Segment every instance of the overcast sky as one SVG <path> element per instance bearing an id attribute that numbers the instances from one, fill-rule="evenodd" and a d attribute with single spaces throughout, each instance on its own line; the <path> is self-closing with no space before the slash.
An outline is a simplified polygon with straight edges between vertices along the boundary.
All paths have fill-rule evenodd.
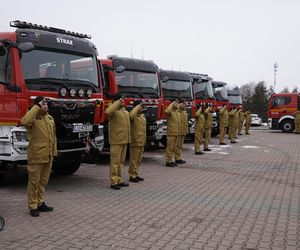
<path id="1" fill-rule="evenodd" d="M 215 79 L 227 82 L 231 86 L 244 84 L 253 81 L 263 80 L 269 85 L 273 85 L 274 79 L 274 62 L 278 63 L 276 91 L 282 90 L 286 85 L 290 90 L 297 85 L 300 90 L 300 0 L 147 0 L 62 0 L 40 1 L 28 0 L 24 1 L 18 0 L 11 2 L 2 0 L 0 20 L 0 31 L 11 31 L 15 29 L 8 26 L 10 21 L 17 19 L 92 35 L 92 42 L 96 44 L 100 56 L 115 55 L 130 57 L 132 50 L 133 57 L 154 60 L 160 68 L 202 73 L 207 73 Z"/>

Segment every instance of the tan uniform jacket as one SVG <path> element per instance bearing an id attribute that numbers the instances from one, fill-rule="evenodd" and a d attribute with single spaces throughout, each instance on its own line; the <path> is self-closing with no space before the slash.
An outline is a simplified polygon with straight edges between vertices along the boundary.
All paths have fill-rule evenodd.
<path id="1" fill-rule="evenodd" d="M 127 144 L 131 142 L 130 125 L 130 120 L 128 111 L 123 107 L 122 108 L 122 104 L 120 100 L 116 101 L 107 108 L 105 112 L 109 121 L 109 143 L 112 144 Z"/>
<path id="2" fill-rule="evenodd" d="M 47 113 L 43 114 L 41 108 L 35 104 L 25 115 L 21 120 L 22 125 L 24 125 L 27 130 L 28 134 L 29 141 L 28 152 L 28 165 L 35 164 L 41 164 L 48 163 L 52 162 L 53 157 L 57 155 L 57 144 L 55 123 L 53 117 Z"/>
<path id="3" fill-rule="evenodd" d="M 213 118 L 212 115 L 212 111 L 211 107 L 207 107 L 205 111 L 204 110 L 205 122 L 205 129 L 211 129 L 212 127 Z"/>
<path id="4" fill-rule="evenodd" d="M 244 120 L 244 112 L 241 110 L 239 110 L 239 121 L 241 124 Z"/>
<path id="5" fill-rule="evenodd" d="M 200 107 L 196 113 L 195 116 L 195 132 L 199 132 L 204 129 L 205 121 L 205 117 L 203 113 L 202 112 L 202 108 Z"/>
<path id="6" fill-rule="evenodd" d="M 229 114 L 229 121 L 230 127 L 237 127 L 238 125 L 238 121 L 237 116 L 238 118 L 237 111 L 238 110 L 234 109 L 230 111 Z"/>
<path id="7" fill-rule="evenodd" d="M 229 123 L 229 115 L 226 107 L 223 107 L 220 111 L 220 126 L 224 127 L 228 127 Z"/>
<path id="8" fill-rule="evenodd" d="M 249 111 L 248 111 L 244 113 L 245 115 L 245 122 L 249 124 L 251 124 L 251 120 L 252 120 L 251 116 L 251 112 Z"/>
<path id="9" fill-rule="evenodd" d="M 132 110 L 129 114 L 131 122 L 131 146 L 144 146 L 146 142 L 146 119 L 143 113 L 140 113 L 139 109 L 140 107 L 139 105 L 132 109 Z"/>
<path id="10" fill-rule="evenodd" d="M 180 115 L 179 131 L 179 135 L 184 135 L 188 134 L 188 114 L 186 110 L 181 110 L 181 111 L 179 110 L 178 112 Z"/>
<path id="11" fill-rule="evenodd" d="M 174 106 L 175 102 L 174 102 L 172 103 L 171 103 L 165 111 L 165 112 L 168 116 L 167 121 L 167 135 L 170 136 L 177 136 L 179 135 L 179 131 L 180 115 L 179 113 Z"/>
<path id="12" fill-rule="evenodd" d="M 233 123 L 233 127 L 238 127 L 239 123 L 239 114 L 237 110 L 234 114 Z"/>

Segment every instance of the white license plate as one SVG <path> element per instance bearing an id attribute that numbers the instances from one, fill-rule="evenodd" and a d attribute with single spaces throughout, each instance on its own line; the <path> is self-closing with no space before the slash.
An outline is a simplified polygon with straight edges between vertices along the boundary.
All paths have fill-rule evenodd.
<path id="1" fill-rule="evenodd" d="M 89 124 L 73 124 L 73 133 L 85 132 L 89 132 L 93 130 L 93 126 Z"/>

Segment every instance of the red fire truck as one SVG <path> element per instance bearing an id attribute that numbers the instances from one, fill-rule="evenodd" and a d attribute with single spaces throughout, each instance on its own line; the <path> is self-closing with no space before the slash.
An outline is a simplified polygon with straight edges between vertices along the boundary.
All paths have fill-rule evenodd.
<path id="1" fill-rule="evenodd" d="M 32 105 L 36 96 L 44 95 L 48 102 L 49 112 L 54 118 L 56 123 L 58 155 L 55 159 L 53 165 L 53 172 L 61 174 L 72 174 L 80 167 L 82 156 L 90 146 L 102 150 L 104 141 L 103 134 L 103 128 L 100 124 L 100 118 L 103 112 L 102 100 L 101 73 L 97 58 L 98 53 L 95 45 L 86 39 L 91 37 L 87 35 L 21 21 L 14 21 L 9 24 L 17 28 L 15 32 L 0 32 L 0 170 L 2 171 L 21 164 L 26 164 L 28 140 L 25 128 L 20 125 L 20 120 Z"/>
<path id="2" fill-rule="evenodd" d="M 228 98 L 226 86 L 227 85 L 225 82 L 217 81 L 212 81 L 212 85 L 215 99 L 215 109 L 217 120 L 217 128 L 214 132 L 217 134 L 219 134 L 220 115 L 219 112 L 222 107 L 226 104 L 228 106 L 229 103 Z"/>
<path id="3" fill-rule="evenodd" d="M 233 89 L 235 90 L 227 90 L 228 99 L 229 103 L 228 105 L 228 109 L 230 109 L 235 106 L 238 109 L 242 108 L 242 99 L 241 92 L 237 89 Z"/>
<path id="4" fill-rule="evenodd" d="M 270 97 L 269 101 L 268 116 L 268 127 L 271 129 L 280 129 L 284 132 L 289 133 L 293 132 L 295 128 L 293 113 L 300 109 L 300 93 L 280 93 L 278 94 L 274 94 Z"/>
<path id="5" fill-rule="evenodd" d="M 142 102 L 146 108 L 145 113 L 147 124 L 147 146 L 157 147 L 162 137 L 163 132 L 162 121 L 159 120 L 162 112 L 162 104 L 161 91 L 159 82 L 158 69 L 157 65 L 152 61 L 130 58 L 115 56 L 109 56 L 108 59 L 100 59 L 104 71 L 105 81 L 103 88 L 105 107 L 107 107 L 112 101 L 112 96 L 117 93 L 119 93 L 125 97 L 125 104 L 128 110 L 132 109 L 134 100 L 142 100 Z M 108 137 L 108 125 L 107 121 L 104 121 L 105 146 L 106 150 L 109 146 L 107 139 Z"/>
<path id="6" fill-rule="evenodd" d="M 193 138 L 194 130 L 194 121 L 193 117 L 195 112 L 194 102 L 193 101 L 193 97 L 192 78 L 188 72 L 175 71 L 167 70 L 160 69 L 160 80 L 162 88 L 163 98 L 163 111 L 161 117 L 163 124 L 164 134 L 162 140 L 162 145 L 166 146 L 167 122 L 166 117 L 164 110 L 170 105 L 173 100 L 180 98 L 184 101 L 186 106 L 186 110 L 188 114 L 189 122 L 189 132 L 188 136 Z"/>
<path id="7" fill-rule="evenodd" d="M 223 106 L 224 105 L 228 105 L 229 101 L 228 100 L 227 90 L 226 87 L 227 83 L 219 81 L 212 81 L 212 85 L 216 104 L 216 111 L 218 112 Z"/>

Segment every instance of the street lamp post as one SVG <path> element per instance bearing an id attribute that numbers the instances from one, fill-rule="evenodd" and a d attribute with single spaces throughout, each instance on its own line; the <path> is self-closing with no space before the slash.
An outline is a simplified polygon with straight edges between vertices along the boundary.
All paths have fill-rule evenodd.
<path id="1" fill-rule="evenodd" d="M 274 92 L 277 92 L 275 91 L 276 81 L 276 75 L 278 67 L 278 65 L 275 61 L 274 66 Z"/>

